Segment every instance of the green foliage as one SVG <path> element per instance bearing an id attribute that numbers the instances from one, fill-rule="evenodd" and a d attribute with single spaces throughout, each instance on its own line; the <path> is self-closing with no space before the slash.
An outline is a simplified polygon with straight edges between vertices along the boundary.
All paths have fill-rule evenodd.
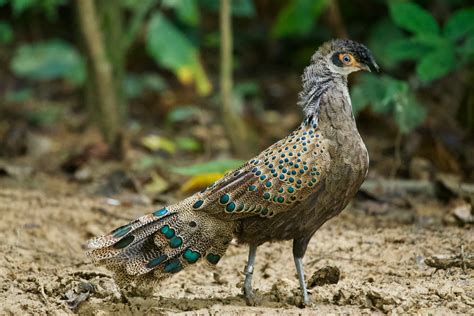
<path id="1" fill-rule="evenodd" d="M 6 44 L 11 42 L 13 38 L 13 32 L 10 25 L 6 22 L 2 21 L 0 21 L 0 44 Z"/>
<path id="2" fill-rule="evenodd" d="M 125 91 L 125 95 L 129 98 L 135 98 L 141 95 L 146 91 L 160 92 L 166 89 L 167 85 L 165 81 L 162 77 L 155 73 L 144 73 L 140 74 L 128 74 L 125 79 L 124 87 Z"/>
<path id="3" fill-rule="evenodd" d="M 200 16 L 198 4 L 198 0 L 163 0 L 163 6 L 171 8 L 175 11 L 175 13 L 179 20 L 188 25 L 196 27 L 200 20 Z"/>
<path id="4" fill-rule="evenodd" d="M 172 167 L 171 170 L 176 173 L 184 175 L 193 176 L 202 174 L 217 173 L 223 173 L 229 170 L 231 170 L 241 166 L 245 161 L 239 160 L 227 159 L 225 160 L 217 160 L 199 164 L 183 167 Z"/>
<path id="5" fill-rule="evenodd" d="M 206 95 L 211 91 L 212 86 L 203 68 L 199 59 L 199 54 L 197 49 L 187 37 L 160 12 L 155 12 L 151 18 L 148 25 L 147 38 L 147 48 L 149 53 L 159 65 L 173 71 L 181 82 L 188 84 L 194 81 L 196 84 L 198 92 L 202 95 Z"/>
<path id="6" fill-rule="evenodd" d="M 167 117 L 167 121 L 170 123 L 177 123 L 192 119 L 199 117 L 201 110 L 195 106 L 187 105 L 189 106 L 182 106 L 176 107 L 168 113 Z"/>
<path id="7" fill-rule="evenodd" d="M 32 44 L 23 44 L 17 48 L 10 65 L 11 69 L 16 75 L 30 79 L 37 80 L 66 79 L 75 84 L 82 84 L 85 78 L 85 69 L 83 60 L 77 51 L 72 45 L 60 40 L 51 40 L 46 42 L 39 42 Z"/>
<path id="8" fill-rule="evenodd" d="M 57 18 L 57 10 L 59 6 L 64 5 L 69 1 L 67 0 L 40 0 L 42 1 L 34 0 L 0 0 L 0 6 L 7 4 L 11 5 L 12 11 L 14 16 L 17 17 L 21 15 L 28 10 L 32 10 L 41 12 L 45 14 L 51 20 Z"/>
<path id="9" fill-rule="evenodd" d="M 361 79 L 357 85 L 352 90 L 353 109 L 356 113 L 366 107 L 370 105 L 374 112 L 381 113 L 387 113 L 393 115 L 401 133 L 408 133 L 424 121 L 426 114 L 425 109 L 420 105 L 411 91 L 408 83 L 385 76 L 375 76 L 371 74 L 365 74 Z"/>
<path id="10" fill-rule="evenodd" d="M 251 17 L 255 15 L 255 9 L 252 0 L 231 0 L 231 11 L 233 16 L 244 17 Z M 219 12 L 219 7 L 220 1 L 212 0 L 199 0 L 199 3 L 202 7 L 215 12 Z"/>
<path id="11" fill-rule="evenodd" d="M 328 0 L 292 0 L 281 10 L 273 27 L 272 34 L 276 37 L 283 37 L 296 35 L 299 36 L 306 35 L 313 28 L 314 24 L 318 18 L 323 12 L 327 6 L 329 2 Z"/>
<path id="12" fill-rule="evenodd" d="M 411 2 L 393 2 L 390 6 L 390 14 L 393 21 L 396 25 L 405 30 L 410 32 L 411 36 L 392 41 L 387 46 L 386 53 L 391 65 L 403 60 L 414 60 L 416 63 L 416 73 L 420 80 L 426 83 L 444 76 L 471 59 L 474 51 L 472 44 L 474 41 L 474 7 L 466 8 L 458 10 L 449 18 L 441 33 L 441 28 L 431 14 L 416 4 Z M 384 37 L 381 42 L 386 40 Z"/>

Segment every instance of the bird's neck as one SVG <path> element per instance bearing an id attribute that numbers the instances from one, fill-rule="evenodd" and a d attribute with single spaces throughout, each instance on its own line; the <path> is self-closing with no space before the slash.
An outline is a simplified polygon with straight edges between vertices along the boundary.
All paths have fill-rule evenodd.
<path id="1" fill-rule="evenodd" d="M 353 121 L 352 107 L 347 86 L 347 76 L 343 75 L 336 75 L 330 70 L 326 64 L 321 62 L 312 64 L 306 68 L 302 76 L 303 88 L 299 95 L 298 105 L 302 106 L 305 117 L 302 125 L 318 126 L 328 124 L 334 125 L 344 121 Z"/>

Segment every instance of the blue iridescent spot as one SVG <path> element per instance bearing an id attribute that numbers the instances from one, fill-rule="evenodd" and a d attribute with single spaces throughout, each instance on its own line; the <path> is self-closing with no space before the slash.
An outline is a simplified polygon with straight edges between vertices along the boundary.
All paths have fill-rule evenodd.
<path id="1" fill-rule="evenodd" d="M 279 193 L 283 193 L 284 191 L 283 187 L 282 189 L 281 187 L 278 191 Z"/>
<path id="2" fill-rule="evenodd" d="M 159 217 L 160 217 L 168 213 L 168 210 L 165 208 L 161 208 L 163 209 L 160 209 L 152 213 L 154 216 Z"/>
<path id="3" fill-rule="evenodd" d="M 299 172 L 302 174 L 304 174 L 304 170 L 302 169 L 301 168 Z"/>
<path id="4" fill-rule="evenodd" d="M 269 168 L 273 168 L 275 166 L 273 164 L 269 164 L 268 166 Z"/>
<path id="5" fill-rule="evenodd" d="M 267 187 L 271 187 L 272 183 L 271 181 L 267 181 L 265 185 Z"/>
<path id="6" fill-rule="evenodd" d="M 269 199 L 270 197 L 270 193 L 266 192 L 263 194 L 263 198 L 265 199 Z"/>
<path id="7" fill-rule="evenodd" d="M 280 174 L 279 178 L 282 180 L 285 179 L 285 175 L 284 174 Z"/>
<path id="8" fill-rule="evenodd" d="M 289 162 L 289 159 L 287 158 L 285 158 L 285 162 Z"/>
<path id="9" fill-rule="evenodd" d="M 281 164 L 285 161 L 281 159 L 280 161 L 279 159 L 279 164 Z"/>
<path id="10" fill-rule="evenodd" d="M 193 206 L 194 209 L 198 209 L 199 208 L 203 205 L 204 201 L 203 200 L 199 200 L 195 202 Z"/>
<path id="11" fill-rule="evenodd" d="M 292 177 L 290 177 L 289 180 L 290 183 L 293 183 L 294 182 L 294 178 Z"/>
<path id="12" fill-rule="evenodd" d="M 302 181 L 298 179 L 297 182 L 297 184 L 302 184 Z"/>
<path id="13" fill-rule="evenodd" d="M 174 230 L 172 229 L 167 225 L 166 225 L 162 227 L 160 231 L 161 231 L 161 233 L 165 235 L 165 237 L 169 239 L 173 237 L 175 234 Z"/>
<path id="14" fill-rule="evenodd" d="M 255 174 L 258 176 L 260 176 L 262 172 L 261 171 L 257 171 Z"/>
<path id="15" fill-rule="evenodd" d="M 271 169 L 270 171 L 271 173 L 275 173 L 275 169 Z"/>
<path id="16" fill-rule="evenodd" d="M 170 239 L 169 244 L 171 248 L 177 248 L 182 245 L 183 241 L 181 237 L 175 236 L 174 237 Z"/>
<path id="17" fill-rule="evenodd" d="M 282 172 L 285 173 L 287 172 L 287 169 L 285 168 L 283 168 Z"/>
<path id="18" fill-rule="evenodd" d="M 292 175 L 296 175 L 297 173 L 294 169 L 291 173 Z"/>
<path id="19" fill-rule="evenodd" d="M 265 175 L 261 175 L 260 178 L 260 180 L 263 180 L 267 177 Z"/>
<path id="20" fill-rule="evenodd" d="M 165 261 L 168 257 L 168 256 L 164 254 L 160 256 L 149 261 L 146 265 L 147 268 L 150 269 L 154 268 L 155 267 Z"/>
<path id="21" fill-rule="evenodd" d="M 249 191 L 255 191 L 256 190 L 256 186 L 254 185 L 250 185 L 248 188 Z M 224 204 L 223 202 L 222 204 Z"/>
<path id="22" fill-rule="evenodd" d="M 111 232 L 112 236 L 116 238 L 125 236 L 130 230 L 131 232 L 132 227 L 128 225 L 125 225 L 118 228 Z"/>
<path id="23" fill-rule="evenodd" d="M 134 241 L 135 237 L 136 236 L 130 235 L 129 235 L 120 240 L 113 245 L 113 247 L 117 249 L 121 249 L 126 247 L 132 243 Z"/>
<path id="24" fill-rule="evenodd" d="M 226 211 L 231 212 L 233 212 L 235 210 L 236 206 L 234 202 L 229 203 L 226 207 Z"/>
<path id="25" fill-rule="evenodd" d="M 192 264 L 193 263 L 197 262 L 201 256 L 199 252 L 191 250 L 191 249 L 188 248 L 184 251 L 183 256 L 188 262 Z"/>
<path id="26" fill-rule="evenodd" d="M 259 169 L 255 167 L 255 168 L 252 169 L 251 172 L 254 173 Z"/>
<path id="27" fill-rule="evenodd" d="M 206 260 L 212 264 L 217 264 L 221 257 L 220 256 L 215 254 L 210 253 L 206 256 Z"/>
<path id="28" fill-rule="evenodd" d="M 294 192 L 294 188 L 290 186 L 290 188 L 289 186 L 287 190 L 289 193 L 293 193 Z"/>
<path id="29" fill-rule="evenodd" d="M 299 164 L 295 164 L 295 168 L 299 168 Z"/>
<path id="30" fill-rule="evenodd" d="M 227 194 L 225 194 L 221 196 L 220 201 L 221 204 L 227 204 L 229 202 L 230 198 L 231 197 Z"/>
<path id="31" fill-rule="evenodd" d="M 164 272 L 171 273 L 176 273 L 182 270 L 183 267 L 178 259 L 176 259 L 168 263 L 164 268 Z"/>
<path id="32" fill-rule="evenodd" d="M 285 154 L 281 154 L 281 157 L 284 158 L 285 156 Z"/>

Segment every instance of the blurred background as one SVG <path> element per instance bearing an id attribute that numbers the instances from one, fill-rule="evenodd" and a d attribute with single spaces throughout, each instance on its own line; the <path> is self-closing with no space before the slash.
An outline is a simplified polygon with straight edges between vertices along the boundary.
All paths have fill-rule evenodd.
<path id="1" fill-rule="evenodd" d="M 302 70 L 321 43 L 333 38 L 350 38 L 367 44 L 381 67 L 380 74 L 355 74 L 350 79 L 350 89 L 358 125 L 372 158 L 368 180 L 388 181 L 408 190 L 433 190 L 432 184 L 441 182 L 445 189 L 474 179 L 474 6 L 467 0 L 406 1 L 362 0 L 293 0 L 287 1 L 253 0 L 116 0 L 0 0 L 0 185 L 58 192 L 72 190 L 118 198 L 110 203 L 161 203 L 199 190 L 287 134 L 299 124 L 302 114 L 296 103 Z"/>

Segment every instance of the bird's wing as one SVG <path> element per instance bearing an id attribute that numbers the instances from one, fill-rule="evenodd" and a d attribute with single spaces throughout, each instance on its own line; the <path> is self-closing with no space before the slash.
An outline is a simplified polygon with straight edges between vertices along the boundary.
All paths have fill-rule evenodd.
<path id="1" fill-rule="evenodd" d="M 274 144 L 253 159 L 249 161 L 241 167 L 231 172 L 206 189 L 181 202 L 190 206 L 197 211 L 203 211 L 214 215 L 220 218 L 234 219 L 254 216 L 271 217 L 279 213 L 290 210 L 303 201 L 323 183 L 329 166 L 329 156 L 319 130 L 310 128 L 306 128 L 302 126 L 287 137 Z"/>

